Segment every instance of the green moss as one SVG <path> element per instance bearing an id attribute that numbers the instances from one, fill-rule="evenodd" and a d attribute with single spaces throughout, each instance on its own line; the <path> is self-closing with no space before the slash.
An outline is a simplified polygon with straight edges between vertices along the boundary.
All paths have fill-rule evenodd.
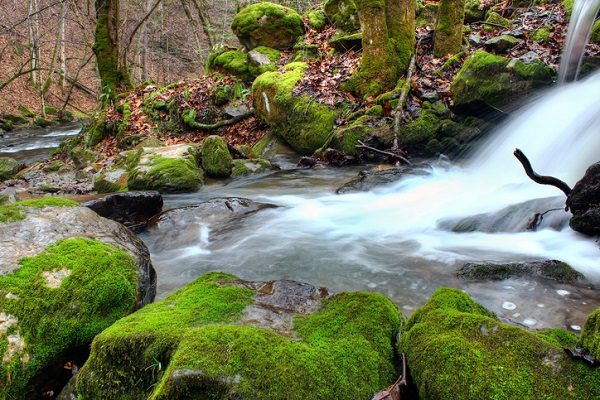
<path id="1" fill-rule="evenodd" d="M 418 119 L 408 124 L 401 126 L 400 131 L 400 140 L 403 145 L 413 147 L 426 144 L 431 140 L 435 138 L 435 134 L 439 124 L 439 119 L 432 110 L 422 110 L 421 114 Z"/>
<path id="2" fill-rule="evenodd" d="M 45 106 L 44 109 L 44 113 L 46 114 L 53 115 L 58 113 L 58 111 L 55 107 L 49 106 Z"/>
<path id="3" fill-rule="evenodd" d="M 332 25 L 334 25 L 339 29 L 346 33 L 354 32 L 360 29 L 360 23 L 357 8 L 355 2 L 352 0 L 327 0 L 324 6 L 324 10 Z"/>
<path id="4" fill-rule="evenodd" d="M 149 170 L 143 171 L 136 169 L 132 170 L 128 178 L 127 185 L 130 190 L 156 190 L 162 193 L 169 192 L 181 192 L 196 191 L 201 187 L 203 179 L 201 173 L 195 164 L 189 160 L 155 157 L 149 164 Z"/>
<path id="5" fill-rule="evenodd" d="M 228 148 L 227 142 L 221 137 L 216 135 L 211 135 L 203 140 L 202 145 L 202 151 L 201 155 L 202 159 L 202 165 L 207 175 L 215 177 L 230 177 L 233 164 L 232 158 Z"/>
<path id="6" fill-rule="evenodd" d="M 250 5 L 239 12 L 234 18 L 231 25 L 232 30 L 242 43 L 250 50 L 258 46 L 265 46 L 281 50 L 285 50 L 291 48 L 298 38 L 304 34 L 303 21 L 301 16 L 295 11 L 290 8 L 281 5 L 268 2 L 258 2 Z"/>
<path id="7" fill-rule="evenodd" d="M 19 171 L 20 167 L 19 163 L 15 159 L 8 157 L 0 157 L 0 182 L 13 178 Z"/>
<path id="8" fill-rule="evenodd" d="M 117 138 L 118 140 L 122 138 L 124 134 L 127 129 L 128 125 L 131 115 L 131 104 L 128 102 L 124 102 L 123 105 L 123 111 L 122 109 L 123 116 L 123 120 L 120 125 L 119 123 Z"/>
<path id="9" fill-rule="evenodd" d="M 496 12 L 490 12 L 486 18 L 486 22 L 507 27 L 511 27 L 512 25 L 511 21 L 503 17 L 499 14 Z M 490 27 L 488 26 L 488 28 L 492 28 Z"/>
<path id="10" fill-rule="evenodd" d="M 439 4 L 439 10 L 437 24 L 435 28 L 434 47 L 434 57 L 444 57 L 450 54 L 456 54 L 460 52 L 463 37 L 462 30 L 464 18 L 464 0 L 441 0 Z"/>
<path id="11" fill-rule="evenodd" d="M 88 131 L 86 136 L 89 138 L 88 146 L 93 147 L 101 141 L 109 136 L 108 130 L 106 126 L 106 112 L 104 111 L 97 114 L 93 117 L 89 126 L 84 128 L 84 131 Z"/>
<path id="12" fill-rule="evenodd" d="M 222 53 L 214 58 L 212 69 L 223 72 L 227 74 L 236 76 L 247 82 L 252 81 L 252 76 L 248 70 L 247 55 L 238 50 L 233 50 Z"/>
<path id="13" fill-rule="evenodd" d="M 332 131 L 334 122 L 339 112 L 312 100 L 310 96 L 294 96 L 292 91 L 297 82 L 303 77 L 307 64 L 298 62 L 286 65 L 285 71 L 279 71 L 267 72 L 259 76 L 254 82 L 252 88 L 254 109 L 258 117 L 272 128 L 275 133 L 281 137 L 297 151 L 305 155 L 310 155 L 322 146 Z"/>
<path id="14" fill-rule="evenodd" d="M 294 324 L 298 338 L 293 339 L 279 335 L 268 329 L 236 324 L 246 306 L 253 303 L 254 291 L 230 284 L 234 276 L 214 273 L 202 277 L 160 302 L 152 304 L 123 319 L 99 335 L 92 346 L 92 355 L 79 374 L 77 383 L 79 394 L 87 399 L 106 398 L 146 399 L 201 398 L 225 399 L 235 397 L 261 399 L 321 399 L 330 398 L 357 399 L 366 398 L 395 380 L 393 340 L 399 324 L 398 308 L 388 299 L 375 293 L 342 293 L 324 301 L 320 310 L 311 316 L 296 317 Z"/>
<path id="15" fill-rule="evenodd" d="M 562 3 L 562 4 L 565 9 L 567 16 L 570 18 L 573 8 L 575 1 L 576 0 L 563 0 Z"/>
<path id="16" fill-rule="evenodd" d="M 536 30 L 530 35 L 530 39 L 534 41 L 535 42 L 541 43 L 545 43 L 549 40 L 550 36 L 550 27 L 547 26 Z"/>
<path id="17" fill-rule="evenodd" d="M 400 350 L 404 351 L 420 398 L 503 399 L 552 399 L 567 398 L 580 399 L 593 398 L 600 395 L 600 371 L 570 358 L 558 344 L 573 344 L 573 336 L 564 331 L 556 330 L 535 334 L 520 328 L 499 322 L 492 313 L 472 300 L 466 293 L 455 289 L 441 288 L 435 292 L 427 304 L 416 310 L 406 324 L 399 343 Z"/>
<path id="18" fill-rule="evenodd" d="M 50 207 L 68 207 L 79 206 L 79 203 L 74 201 L 58 197 L 45 197 L 38 199 L 25 200 L 5 205 L 0 206 L 0 223 L 8 223 L 25 219 L 26 215 L 26 208 L 31 207 L 39 208 Z"/>
<path id="19" fill-rule="evenodd" d="M 22 105 L 18 105 L 18 110 L 22 113 L 24 117 L 28 118 L 32 118 L 35 117 L 35 113 L 26 107 Z"/>
<path id="20" fill-rule="evenodd" d="M 320 31 L 324 29 L 327 23 L 327 18 L 323 10 L 311 10 L 306 13 L 305 16 L 308 20 L 308 25 L 313 29 Z"/>
<path id="21" fill-rule="evenodd" d="M 0 389 L 3 398 L 23 398 L 30 379 L 45 366 L 53 362 L 59 362 L 64 352 L 74 347 L 90 343 L 95 336 L 129 311 L 135 306 L 137 283 L 136 267 L 131 255 L 99 242 L 83 239 L 72 239 L 59 242 L 35 257 L 23 258 L 20 262 L 21 267 L 13 274 L 0 277 L 0 310 L 19 319 L 11 333 L 24 339 L 25 349 L 16 352 L 9 362 L 4 362 L 0 368 L 0 376 L 3 382 L 11 382 Z M 48 287 L 44 274 L 61 271 L 65 277 L 57 287 Z M 6 339 L 2 338 L 1 342 L 6 345 Z"/>
<path id="22" fill-rule="evenodd" d="M 591 41 L 595 43 L 600 43 L 600 20 L 596 20 L 593 26 L 590 38 Z"/>

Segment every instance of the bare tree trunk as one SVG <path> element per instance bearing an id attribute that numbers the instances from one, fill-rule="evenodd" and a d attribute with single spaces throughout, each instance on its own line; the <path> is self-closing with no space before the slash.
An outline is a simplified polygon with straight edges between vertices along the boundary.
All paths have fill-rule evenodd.
<path id="1" fill-rule="evenodd" d="M 28 7 L 28 27 L 30 47 L 30 64 L 31 68 L 30 82 L 32 86 L 39 85 L 39 79 L 38 75 L 40 54 L 39 31 L 39 0 L 29 0 Z"/>
<path id="2" fill-rule="evenodd" d="M 199 31 L 200 29 L 197 22 L 193 17 L 186 3 L 186 0 L 180 0 L 181 4 L 191 26 L 194 37 L 196 41 L 197 49 L 196 48 L 197 52 L 201 49 L 201 40 L 199 35 Z"/>
<path id="3" fill-rule="evenodd" d="M 59 37 L 60 49 L 59 58 L 60 62 L 59 73 L 58 85 L 63 92 L 64 90 L 64 85 L 65 77 L 67 73 L 66 57 L 65 46 L 65 24 L 67 16 L 68 9 L 65 5 L 65 0 L 61 0 L 60 13 L 58 31 L 59 29 Z"/>
<path id="4" fill-rule="evenodd" d="M 203 0 L 197 1 L 199 0 L 191 0 L 193 3 L 198 13 L 198 15 L 208 42 L 210 49 L 212 49 L 216 43 L 213 34 L 213 27 L 207 9 L 206 4 Z"/>

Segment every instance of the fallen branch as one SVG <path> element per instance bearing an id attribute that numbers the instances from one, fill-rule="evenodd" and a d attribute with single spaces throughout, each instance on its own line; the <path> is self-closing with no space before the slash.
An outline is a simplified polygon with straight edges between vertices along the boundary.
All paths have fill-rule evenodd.
<path id="1" fill-rule="evenodd" d="M 519 161 L 522 165 L 528 177 L 538 184 L 549 185 L 554 186 L 558 188 L 564 192 L 566 196 L 569 196 L 571 189 L 566 183 L 554 177 L 550 176 L 546 176 L 538 175 L 533 169 L 528 159 L 523 152 L 519 149 L 515 149 L 513 154 Z"/>
<path id="2" fill-rule="evenodd" d="M 526 230 L 531 231 L 536 231 L 543 219 L 543 216 L 547 213 L 551 211 L 554 211 L 563 210 L 559 208 L 554 208 L 546 211 L 542 213 L 535 213 L 533 217 L 528 221 L 528 226 L 527 224 Z"/>
<path id="3" fill-rule="evenodd" d="M 410 60 L 404 84 L 403 83 L 402 88 L 394 114 L 394 122 L 393 131 L 395 135 L 399 135 L 400 124 L 402 116 L 404 112 L 404 108 L 408 94 L 411 88 L 411 82 L 412 76 L 414 72 L 416 64 L 416 58 L 417 50 L 416 48 Z M 420 43 L 421 42 L 417 43 L 417 49 Z"/>
<path id="4" fill-rule="evenodd" d="M 406 378 L 407 373 L 406 368 L 406 361 L 404 353 L 402 353 L 402 366 L 403 368 L 402 373 L 396 382 L 391 386 L 385 390 L 379 392 L 372 397 L 371 400 L 385 400 L 383 399 L 392 400 L 400 400 L 400 387 L 409 385 Z"/>
<path id="5" fill-rule="evenodd" d="M 212 124 L 208 124 L 194 123 L 192 128 L 199 129 L 208 130 L 212 130 L 231 125 L 235 124 L 253 115 L 254 115 L 254 109 L 250 109 L 250 110 L 231 119 L 222 121 Z"/>
<path id="6" fill-rule="evenodd" d="M 358 143 L 360 144 L 355 146 L 358 148 L 363 148 L 370 151 L 389 156 L 397 159 L 409 165 L 413 165 L 412 164 L 408 159 L 401 155 L 377 149 L 370 146 L 366 145 L 361 141 L 359 139 Z"/>

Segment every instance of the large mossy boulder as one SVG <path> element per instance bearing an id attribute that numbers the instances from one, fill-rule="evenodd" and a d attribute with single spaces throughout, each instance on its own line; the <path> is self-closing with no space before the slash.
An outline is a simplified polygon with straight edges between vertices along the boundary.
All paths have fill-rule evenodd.
<path id="1" fill-rule="evenodd" d="M 172 193 L 191 192 L 199 190 L 203 182 L 203 175 L 198 166 L 198 150 L 197 145 L 185 144 L 165 147 L 141 148 L 132 151 L 125 163 L 127 164 L 129 174 L 127 182 L 129 190 L 155 190 L 161 193 Z"/>
<path id="2" fill-rule="evenodd" d="M 569 224 L 572 229 L 588 235 L 596 235 L 600 234 L 600 208 L 598 202 L 600 198 L 600 161 L 590 166 L 586 171 L 581 180 L 576 183 L 568 197 L 567 204 L 572 214 Z"/>
<path id="3" fill-rule="evenodd" d="M 120 224 L 100 217 L 88 208 L 78 206 L 77 202 L 53 197 L 46 197 L 39 200 L 29 200 L 0 206 L 0 228 L 3 238 L 0 242 L 0 352 L 2 356 L 0 367 L 0 398 L 21 399 L 40 398 L 41 394 L 51 391 L 58 393 L 61 383 L 59 378 L 66 362 L 74 359 L 89 346 L 96 335 L 122 317 L 149 303 L 154 299 L 156 279 L 147 248 L 140 239 Z"/>
<path id="4" fill-rule="evenodd" d="M 230 176 L 232 171 L 233 163 L 232 157 L 229 151 L 227 143 L 221 136 L 215 135 L 211 135 L 203 140 L 201 153 L 202 163 L 206 175 L 218 178 L 226 178 Z"/>
<path id="5" fill-rule="evenodd" d="M 474 301 L 465 293 L 457 289 L 441 288 L 436 291 L 425 305 L 414 312 L 405 325 L 398 348 L 405 353 L 408 365 L 420 399 L 587 399 L 600 397 L 600 370 L 569 356 L 562 348 L 574 348 L 578 338 L 567 330 L 555 329 L 533 333 L 518 327 L 502 323 L 488 310 Z"/>
<path id="6" fill-rule="evenodd" d="M 460 110 L 465 109 L 473 110 L 484 105 L 505 111 L 509 111 L 537 90 L 553 83 L 553 72 L 551 68 L 536 62 L 526 64 L 516 59 L 511 59 L 493 55 L 483 51 L 477 51 L 468 58 L 452 83 L 451 90 L 454 95 L 454 107 Z"/>
<path id="7" fill-rule="evenodd" d="M 261 2 L 252 4 L 240 11 L 234 18 L 230 26 L 242 45 L 251 50 L 258 46 L 264 46 L 280 50 L 286 50 L 291 49 L 296 42 L 298 38 L 304 34 L 304 24 L 301 15 L 292 9 L 278 4 L 267 2 Z"/>
<path id="8" fill-rule="evenodd" d="M 311 155 L 326 142 L 333 128 L 335 120 L 341 111 L 332 109 L 315 101 L 309 95 L 294 95 L 293 88 L 302 78 L 307 67 L 305 63 L 297 62 L 285 66 L 283 70 L 267 72 L 259 76 L 254 82 L 252 87 L 253 103 L 256 116 L 272 128 L 274 132 L 282 138 L 299 153 L 305 155 Z"/>
<path id="9" fill-rule="evenodd" d="M 173 399 L 180 398 L 217 399 L 245 398 L 260 399 L 366 399 L 381 388 L 392 384 L 396 375 L 393 341 L 399 324 L 399 310 L 389 299 L 379 294 L 355 292 L 327 296 L 326 289 L 292 281 L 256 282 L 239 281 L 232 275 L 213 273 L 203 276 L 177 292 L 123 319 L 96 337 L 90 358 L 78 375 L 77 386 L 79 394 L 86 399 L 124 398 L 131 399 Z"/>
<path id="10" fill-rule="evenodd" d="M 0 157 L 0 182 L 13 178 L 19 171 L 20 166 L 18 162 L 14 159 L 9 157 Z"/>
<path id="11" fill-rule="evenodd" d="M 330 22 L 343 32 L 348 33 L 352 33 L 360 30 L 360 23 L 358 15 L 358 11 L 355 2 L 352 0 L 328 0 L 324 6 L 325 13 Z"/>

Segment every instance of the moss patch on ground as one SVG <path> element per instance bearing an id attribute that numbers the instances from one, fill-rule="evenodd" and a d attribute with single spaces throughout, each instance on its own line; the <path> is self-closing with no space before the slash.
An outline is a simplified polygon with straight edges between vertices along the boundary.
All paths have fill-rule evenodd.
<path id="1" fill-rule="evenodd" d="M 341 293 L 323 301 L 321 309 L 312 315 L 297 316 L 295 320 L 296 340 L 282 336 L 269 329 L 237 324 L 245 307 L 253 303 L 254 291 L 234 284 L 235 276 L 211 272 L 160 302 L 152 304 L 121 320 L 98 336 L 92 347 L 92 355 L 79 374 L 77 385 L 80 395 L 88 399 L 110 398 L 119 399 L 162 399 L 183 398 L 226 399 L 233 398 L 282 399 L 367 398 L 378 390 L 394 382 L 396 374 L 393 343 L 400 317 L 397 307 L 386 297 L 372 293 Z"/>
<path id="2" fill-rule="evenodd" d="M 559 329 L 537 333 L 533 333 L 512 325 L 503 324 L 489 311 L 471 299 L 466 293 L 456 289 L 442 288 L 433 294 L 430 300 L 410 317 L 405 326 L 398 347 L 406 353 L 408 364 L 420 398 L 451 399 L 588 399 L 600 396 L 600 370 L 569 357 L 563 350 L 563 346 L 572 346 L 577 339 L 573 334 Z"/>
<path id="3" fill-rule="evenodd" d="M 25 398 L 24 393 L 35 374 L 55 361 L 66 351 L 73 347 L 89 344 L 95 336 L 131 310 L 136 305 L 137 278 L 135 264 L 132 256 L 103 243 L 84 239 L 72 239 L 59 242 L 35 257 L 24 258 L 20 261 L 21 267 L 14 274 L 0 277 L 0 309 L 4 322 L 0 331 L 0 353 L 4 354 L 0 370 L 0 393 L 2 398 Z"/>
<path id="4" fill-rule="evenodd" d="M 62 207 L 66 207 L 79 206 L 79 203 L 74 201 L 58 197 L 42 197 L 44 198 L 25 200 L 0 206 L 0 223 L 8 223 L 25 219 L 27 213 L 26 208 L 29 207 L 43 208 L 47 206 Z"/>

